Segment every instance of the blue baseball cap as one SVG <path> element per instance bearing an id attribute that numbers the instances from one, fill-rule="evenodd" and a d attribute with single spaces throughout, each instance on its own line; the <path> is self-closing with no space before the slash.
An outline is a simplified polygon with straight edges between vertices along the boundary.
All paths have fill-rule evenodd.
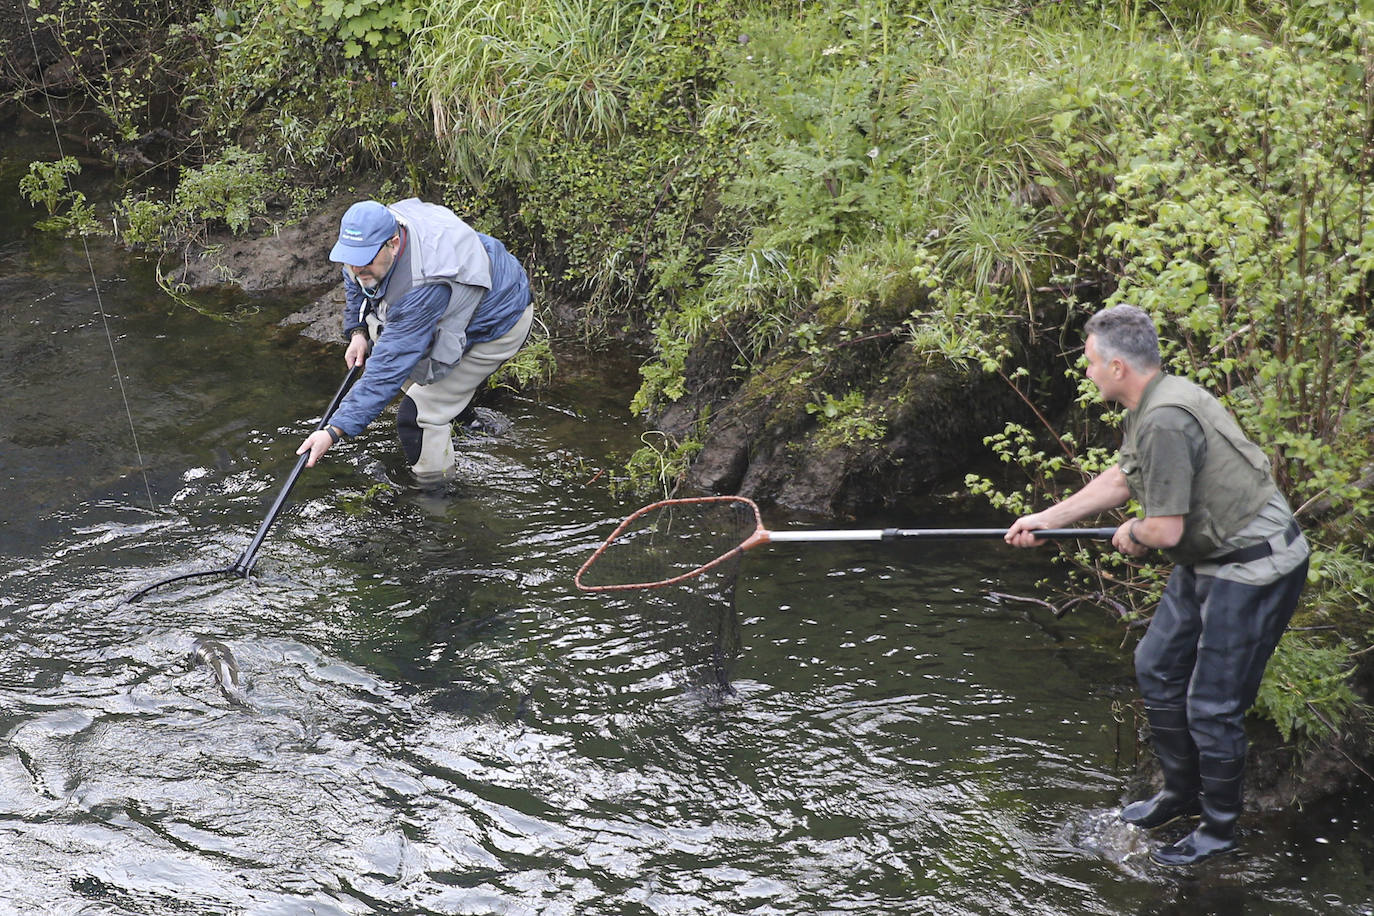
<path id="1" fill-rule="evenodd" d="M 339 237 L 329 256 L 331 261 L 353 266 L 363 266 L 371 263 L 384 243 L 398 233 L 398 224 L 394 215 L 382 204 L 376 201 L 369 200 L 354 204 L 346 211 L 341 220 Z"/>

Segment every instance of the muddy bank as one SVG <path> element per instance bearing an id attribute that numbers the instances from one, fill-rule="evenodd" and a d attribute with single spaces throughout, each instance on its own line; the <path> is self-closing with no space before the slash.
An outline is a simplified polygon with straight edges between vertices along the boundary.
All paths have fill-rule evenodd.
<path id="1" fill-rule="evenodd" d="M 74 87 L 78 75 L 75 61 L 62 49 L 51 24 L 45 24 L 42 18 L 57 12 L 57 3 L 40 1 L 37 9 L 32 9 L 26 0 L 0 0 L 0 93 L 7 95 L 16 91 L 31 91 L 43 87 L 58 92 Z"/>
<path id="2" fill-rule="evenodd" d="M 321 341 L 338 341 L 341 326 L 339 310 L 343 301 L 343 288 L 338 265 L 328 262 L 328 254 L 337 236 L 339 219 L 355 197 L 331 199 L 295 223 L 278 227 L 273 233 L 255 237 L 222 236 L 186 249 L 175 264 L 161 266 L 176 287 L 195 291 L 223 285 L 232 285 L 252 294 L 269 293 L 316 294 L 312 304 L 284 320 L 282 324 L 301 325 L 303 334 Z"/>
<path id="3" fill-rule="evenodd" d="M 230 285 L 250 294 L 271 294 L 312 295 L 310 304 L 281 320 L 282 326 L 298 328 L 304 336 L 327 344 L 341 341 L 341 313 L 344 297 L 339 265 L 329 262 L 328 254 L 337 237 L 339 221 L 348 206 L 367 195 L 355 192 L 327 200 L 299 221 L 277 227 L 272 233 L 253 237 L 222 235 L 184 250 L 173 265 L 164 261 L 162 268 L 176 287 L 187 290 L 201 290 Z"/>

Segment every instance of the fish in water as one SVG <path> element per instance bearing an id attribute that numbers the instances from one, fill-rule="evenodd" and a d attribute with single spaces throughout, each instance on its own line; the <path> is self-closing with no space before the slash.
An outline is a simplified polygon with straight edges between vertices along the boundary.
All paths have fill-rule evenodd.
<path id="1" fill-rule="evenodd" d="M 221 691 L 229 701 L 239 705 L 250 706 L 245 693 L 245 688 L 239 668 L 230 649 L 221 641 L 206 637 L 198 637 L 193 643 L 190 664 L 194 667 L 197 663 L 205 664 Z"/>

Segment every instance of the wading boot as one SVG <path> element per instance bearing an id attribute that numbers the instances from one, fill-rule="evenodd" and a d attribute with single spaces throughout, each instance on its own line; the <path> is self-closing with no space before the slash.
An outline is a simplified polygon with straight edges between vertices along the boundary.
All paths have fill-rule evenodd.
<path id="1" fill-rule="evenodd" d="M 1145 829 L 1153 829 L 1181 817 L 1197 815 L 1201 811 L 1198 796 L 1200 788 L 1197 751 L 1188 729 L 1186 710 L 1179 708 L 1159 708 L 1147 707 L 1146 712 L 1151 728 L 1152 745 L 1164 776 L 1164 788 L 1152 798 L 1127 805 L 1119 814 L 1123 821 Z"/>
<path id="2" fill-rule="evenodd" d="M 1216 855 L 1236 849 L 1235 826 L 1242 809 L 1242 794 L 1245 758 L 1218 759 L 1202 757 L 1199 762 L 1202 789 L 1200 796 L 1202 812 L 1200 825 L 1192 833 L 1180 840 L 1152 851 L 1151 856 L 1154 861 L 1167 866 L 1183 866 L 1195 864 Z"/>

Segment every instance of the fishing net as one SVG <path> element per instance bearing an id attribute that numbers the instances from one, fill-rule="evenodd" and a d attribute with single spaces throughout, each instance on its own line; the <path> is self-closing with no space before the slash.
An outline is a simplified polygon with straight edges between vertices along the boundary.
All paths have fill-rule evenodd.
<path id="1" fill-rule="evenodd" d="M 651 620 L 661 649 L 677 659 L 682 668 L 678 678 L 689 686 L 713 689 L 725 694 L 734 693 L 731 683 L 734 664 L 742 645 L 741 630 L 736 605 L 739 558 L 738 553 L 695 576 L 659 589 L 614 592 L 616 599 L 634 604 L 644 619 Z"/>
<path id="2" fill-rule="evenodd" d="M 575 582 L 583 591 L 602 592 L 620 611 L 650 621 L 662 649 L 680 660 L 684 670 L 695 684 L 732 694 L 731 672 L 742 643 L 735 601 L 740 558 L 748 541 L 763 527 L 755 504 L 740 497 L 703 497 L 667 500 L 644 507 L 620 524 L 578 571 Z"/>
<path id="3" fill-rule="evenodd" d="M 664 500 L 641 508 L 620 524 L 579 569 L 574 580 L 580 590 L 602 593 L 616 602 L 632 603 L 659 612 L 664 630 L 692 630 L 703 645 L 710 641 L 710 657 L 703 662 L 713 665 L 724 688 L 725 665 L 740 646 L 734 605 L 739 563 L 744 552 L 760 544 L 784 542 L 896 541 L 910 539 L 1003 539 L 1007 528 L 897 528 L 769 532 L 763 525 L 757 505 L 738 495 Z M 1040 529 L 1033 533 L 1042 538 L 1112 538 L 1116 527 L 1086 529 Z"/>
<path id="4" fill-rule="evenodd" d="M 574 579 L 578 588 L 587 591 L 611 591 L 653 589 L 679 584 L 726 565 L 737 574 L 738 558 L 763 527 L 758 508 L 752 501 L 741 497 L 703 497 L 666 500 L 643 507 L 621 523 L 583 565 Z"/>

